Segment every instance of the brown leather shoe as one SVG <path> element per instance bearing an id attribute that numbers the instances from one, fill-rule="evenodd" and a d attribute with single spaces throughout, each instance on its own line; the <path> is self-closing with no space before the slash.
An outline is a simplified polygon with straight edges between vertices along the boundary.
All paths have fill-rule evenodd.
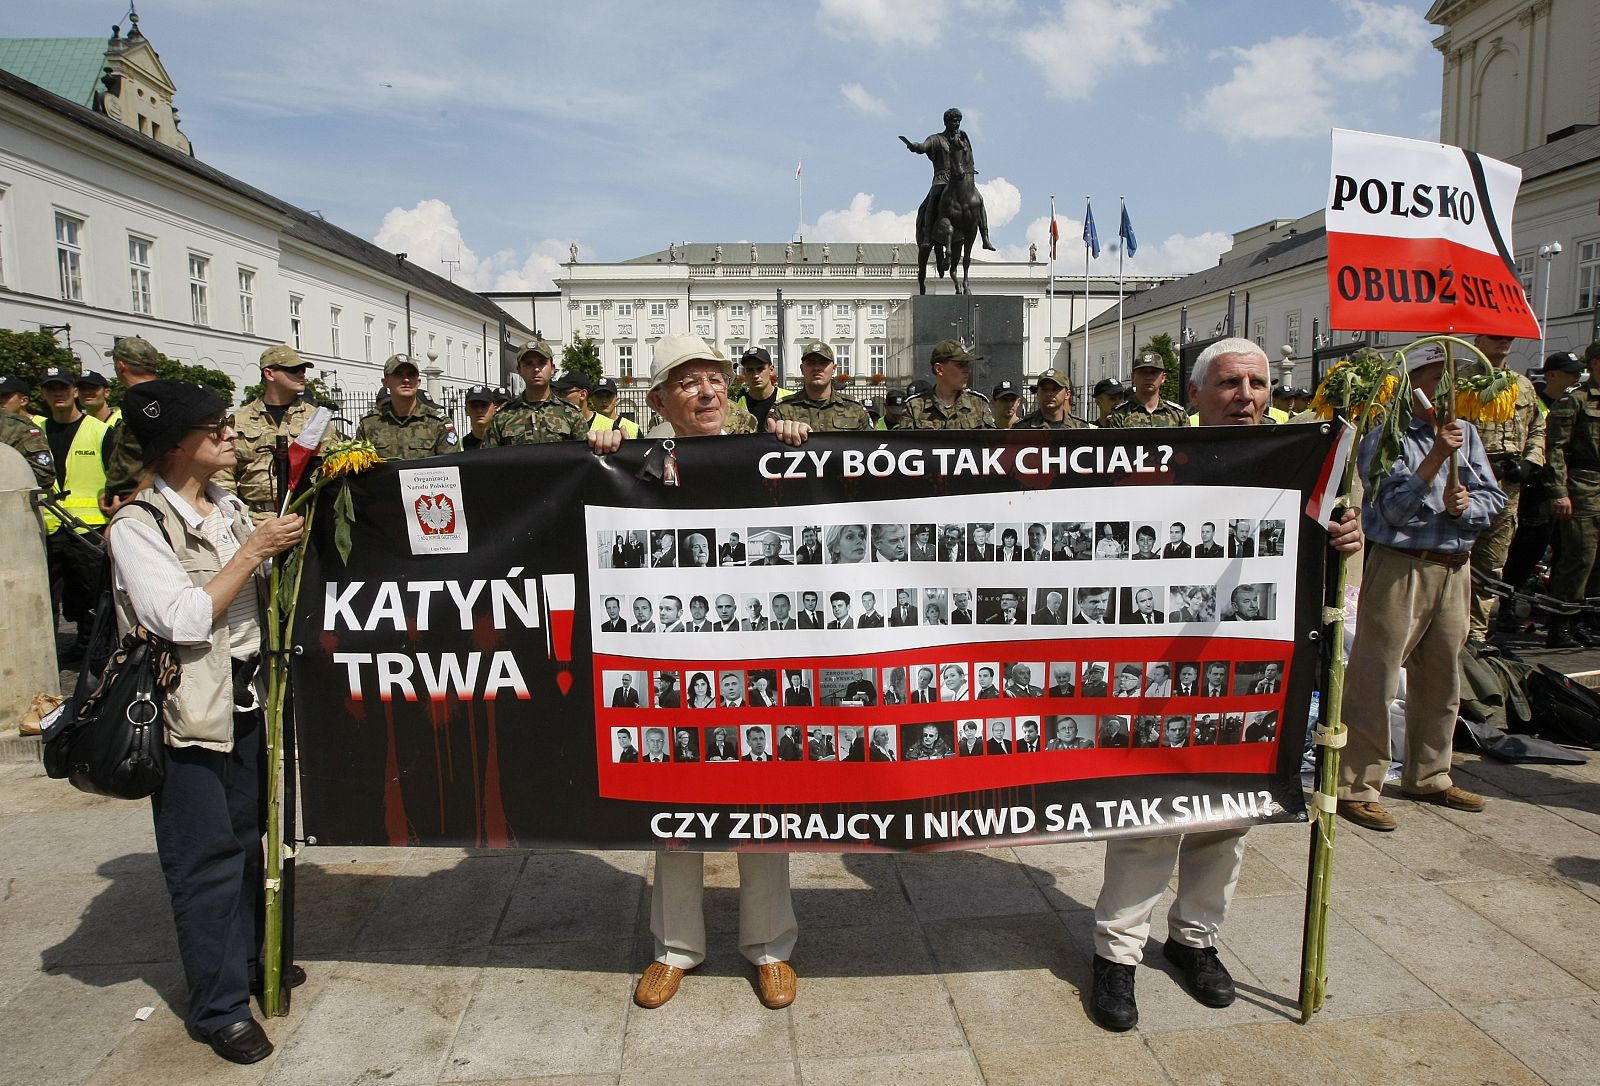
<path id="1" fill-rule="evenodd" d="M 676 993 L 686 970 L 658 961 L 651 963 L 637 983 L 633 997 L 636 1004 L 647 1009 L 654 1009 L 669 1001 Z"/>
<path id="2" fill-rule="evenodd" d="M 756 972 L 759 999 L 763 1005 L 772 1009 L 779 1009 L 789 1006 L 795 998 L 797 983 L 796 974 L 787 961 L 757 965 Z"/>
<path id="3" fill-rule="evenodd" d="M 1483 796 L 1455 786 L 1452 786 L 1442 791 L 1429 793 L 1403 793 L 1407 798 L 1417 802 L 1429 803 L 1460 811 L 1476 813 L 1485 810 L 1486 801 Z"/>
<path id="4" fill-rule="evenodd" d="M 1382 804 L 1374 801 L 1339 800 L 1338 805 L 1338 814 L 1364 828 L 1380 832 L 1391 832 L 1397 828 L 1397 822 Z"/>

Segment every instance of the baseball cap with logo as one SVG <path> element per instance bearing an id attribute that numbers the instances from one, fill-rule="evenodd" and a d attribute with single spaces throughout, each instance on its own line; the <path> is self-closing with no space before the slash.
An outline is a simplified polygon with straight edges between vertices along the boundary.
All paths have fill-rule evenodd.
<path id="1" fill-rule="evenodd" d="M 474 385 L 469 388 L 462 399 L 464 403 L 496 403 L 496 396 L 493 390 L 484 385 Z"/>
<path id="2" fill-rule="evenodd" d="M 43 371 L 40 381 L 40 386 L 44 387 L 53 384 L 75 385 L 77 376 L 60 367 L 49 367 Z"/>
<path id="3" fill-rule="evenodd" d="M 884 406 L 886 410 L 895 411 L 903 411 L 907 396 L 904 390 L 894 389 L 887 392 L 884 397 Z"/>
<path id="4" fill-rule="evenodd" d="M 758 369 L 772 364 L 771 354 L 763 347 L 752 347 L 745 350 L 740 357 L 739 366 L 743 368 Z"/>
<path id="5" fill-rule="evenodd" d="M 1288 399 L 1296 395 L 1297 390 L 1292 386 L 1285 384 L 1280 384 L 1272 389 L 1272 397 L 1274 400 L 1281 399 Z"/>
<path id="6" fill-rule="evenodd" d="M 518 352 L 516 361 L 520 364 L 530 356 L 540 356 L 547 362 L 554 363 L 553 351 L 549 344 L 540 338 L 536 338 L 525 346 Z"/>
<path id="7" fill-rule="evenodd" d="M 1144 352 L 1131 368 L 1133 372 L 1146 369 L 1153 369 L 1165 371 L 1165 365 L 1160 355 L 1153 352 Z"/>
<path id="8" fill-rule="evenodd" d="M 1020 398 L 1020 393 L 1013 382 L 1008 379 L 998 382 L 993 389 L 990 399 L 1011 398 Z"/>
<path id="9" fill-rule="evenodd" d="M 1041 385 L 1047 382 L 1052 383 L 1061 388 L 1066 389 L 1071 387 L 1069 381 L 1060 371 L 1050 367 L 1036 377 L 1031 390 L 1037 394 Z"/>
<path id="10" fill-rule="evenodd" d="M 261 368 L 291 369 L 314 368 L 314 364 L 302 358 L 297 351 L 286 345 L 276 345 L 265 349 L 260 358 Z"/>
<path id="11" fill-rule="evenodd" d="M 945 340 L 939 342 L 933 347 L 930 360 L 931 364 L 937 364 L 949 362 L 974 362 L 980 360 L 983 356 L 971 353 L 961 344 L 955 340 Z"/>
<path id="12" fill-rule="evenodd" d="M 402 366 L 409 366 L 420 375 L 421 370 L 414 359 L 406 354 L 393 354 L 384 363 L 384 377 L 393 376 Z"/>
<path id="13" fill-rule="evenodd" d="M 1123 392 L 1124 388 L 1116 378 L 1102 378 L 1094 387 L 1092 395 L 1097 397 L 1103 395 L 1117 395 Z"/>
<path id="14" fill-rule="evenodd" d="M 127 337 L 119 340 L 107 354 L 111 359 L 146 369 L 155 370 L 161 359 L 160 352 L 148 341 L 140 337 Z"/>
<path id="15" fill-rule="evenodd" d="M 603 377 L 595 383 L 592 392 L 596 394 L 603 394 L 616 395 L 618 392 L 618 388 L 615 382 L 611 378 Z"/>
<path id="16" fill-rule="evenodd" d="M 102 374 L 91 370 L 86 370 L 77 377 L 75 383 L 79 386 L 108 387 L 108 381 Z"/>
<path id="17" fill-rule="evenodd" d="M 553 382 L 551 387 L 557 391 L 567 391 L 575 389 L 591 390 L 592 386 L 588 377 L 579 371 L 565 371 Z"/>
<path id="18" fill-rule="evenodd" d="M 1583 372 L 1585 367 L 1582 361 L 1573 352 L 1555 352 L 1546 357 L 1543 368 L 1545 372 L 1555 371 L 1560 372 L 1576 373 Z"/>
<path id="19" fill-rule="evenodd" d="M 931 383 L 923 379 L 917 379 L 910 382 L 905 391 L 908 398 L 919 395 L 926 394 L 932 391 L 933 387 Z"/>
<path id="20" fill-rule="evenodd" d="M 802 361 L 811 356 L 820 356 L 830 363 L 835 361 L 835 356 L 831 347 L 826 343 L 819 341 L 813 341 L 805 344 L 801 347 L 800 357 Z"/>
<path id="21" fill-rule="evenodd" d="M 30 386 L 26 381 L 18 377 L 7 377 L 0 380 L 0 398 L 7 398 L 19 394 L 26 394 L 30 392 Z"/>
<path id="22" fill-rule="evenodd" d="M 1600 357 L 1600 340 L 1596 340 L 1585 349 L 1584 358 L 1586 362 Z"/>

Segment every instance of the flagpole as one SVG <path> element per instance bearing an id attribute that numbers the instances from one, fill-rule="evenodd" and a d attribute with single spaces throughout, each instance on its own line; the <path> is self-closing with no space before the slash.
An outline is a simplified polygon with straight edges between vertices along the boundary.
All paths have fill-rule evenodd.
<path id="1" fill-rule="evenodd" d="M 1089 363 L 1089 325 L 1090 321 L 1089 282 L 1090 241 L 1086 238 L 1084 243 L 1085 265 L 1084 285 L 1085 289 L 1085 319 L 1083 339 L 1084 343 L 1084 361 L 1086 369 Z M 1086 208 L 1089 208 L 1090 195 L 1086 195 Z M 1092 218 L 1092 208 L 1085 214 Z"/>
<path id="2" fill-rule="evenodd" d="M 1118 351 L 1117 355 L 1119 371 L 1124 357 L 1123 320 L 1123 262 L 1126 245 L 1126 238 L 1121 236 L 1122 224 L 1125 219 L 1125 196 L 1120 196 L 1119 201 L 1119 260 L 1118 283 Z"/>
<path id="3" fill-rule="evenodd" d="M 1056 243 L 1054 194 L 1050 195 L 1050 224 L 1046 234 L 1049 244 L 1049 266 L 1047 288 L 1047 333 L 1046 368 L 1054 368 L 1053 317 L 1054 313 L 1053 296 L 1055 250 Z M 1071 379 L 1069 374 L 1069 384 Z"/>
<path id="4" fill-rule="evenodd" d="M 799 191 L 798 207 L 799 215 L 796 232 L 797 236 L 803 237 L 804 216 L 803 211 L 803 159 L 797 163 L 796 179 Z"/>

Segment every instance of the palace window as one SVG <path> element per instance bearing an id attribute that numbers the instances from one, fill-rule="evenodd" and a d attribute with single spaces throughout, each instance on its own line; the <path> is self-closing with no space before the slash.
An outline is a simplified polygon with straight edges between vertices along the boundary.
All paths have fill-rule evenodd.
<path id="1" fill-rule="evenodd" d="M 365 362 L 373 362 L 373 338 L 374 318 L 371 314 L 363 316 L 363 356 Z"/>
<path id="2" fill-rule="evenodd" d="M 240 267 L 237 272 L 241 332 L 250 335 L 255 334 L 255 307 L 254 286 L 255 272 L 251 269 Z"/>
<path id="3" fill-rule="evenodd" d="M 147 239 L 131 236 L 128 240 L 129 255 L 131 303 L 132 312 L 147 315 L 153 314 L 151 250 L 152 243 Z"/>
<path id="4" fill-rule="evenodd" d="M 597 302 L 589 302 L 583 304 L 583 316 L 587 319 L 598 319 L 600 316 L 600 304 Z"/>
<path id="5" fill-rule="evenodd" d="M 834 305 L 834 316 L 837 318 L 847 318 L 853 316 L 854 306 L 848 303 L 843 303 Z"/>
<path id="6" fill-rule="evenodd" d="M 629 377 L 634 377 L 634 344 L 617 344 L 618 376 Z"/>
<path id="7" fill-rule="evenodd" d="M 81 240 L 84 224 L 82 220 L 58 213 L 55 217 L 55 226 L 58 273 L 58 285 L 60 296 L 63 300 L 83 301 L 82 274 L 82 244 Z"/>
<path id="8" fill-rule="evenodd" d="M 209 326 L 208 286 L 209 258 L 190 252 L 188 259 L 192 323 L 202 326 Z"/>
<path id="9" fill-rule="evenodd" d="M 1581 312 L 1595 309 L 1597 295 L 1600 291 L 1600 239 L 1578 243 L 1576 310 Z"/>
<path id="10" fill-rule="evenodd" d="M 289 299 L 290 330 L 292 345 L 297 351 L 302 348 L 301 310 L 302 296 L 290 294 Z"/>
<path id="11" fill-rule="evenodd" d="M 801 303 L 798 307 L 798 315 L 802 318 L 815 318 L 817 306 L 813 303 Z"/>
<path id="12" fill-rule="evenodd" d="M 880 343 L 873 343 L 868 345 L 869 357 L 869 376 L 884 376 L 886 367 L 886 344 Z"/>
<path id="13" fill-rule="evenodd" d="M 1285 342 L 1294 348 L 1296 355 L 1299 351 L 1301 331 L 1301 312 L 1297 310 L 1288 314 L 1286 318 L 1286 329 Z"/>
<path id="14" fill-rule="evenodd" d="M 887 307 L 886 303 L 876 302 L 870 303 L 868 309 L 869 317 L 878 318 L 886 317 Z"/>
<path id="15" fill-rule="evenodd" d="M 696 304 L 694 307 L 694 315 L 696 319 L 710 319 L 712 315 L 712 306 L 708 304 Z"/>
<path id="16" fill-rule="evenodd" d="M 633 304 L 629 302 L 618 302 L 615 307 L 615 313 L 618 318 L 632 318 L 633 314 Z"/>
<path id="17" fill-rule="evenodd" d="M 849 343 L 841 343 L 834 346 L 836 365 L 836 372 L 847 373 L 851 371 L 852 353 L 853 345 Z"/>
<path id="18" fill-rule="evenodd" d="M 731 319 L 745 319 L 746 315 L 746 306 L 743 304 L 733 304 L 729 306 L 729 314 Z"/>
<path id="19" fill-rule="evenodd" d="M 387 351 L 390 356 L 395 354 L 397 323 L 390 320 L 387 324 Z"/>
<path id="20" fill-rule="evenodd" d="M 331 355 L 336 358 L 341 357 L 341 324 L 342 310 L 336 306 L 330 306 L 330 335 Z"/>
<path id="21" fill-rule="evenodd" d="M 665 302 L 650 302 L 649 314 L 651 318 L 665 318 L 667 307 Z"/>

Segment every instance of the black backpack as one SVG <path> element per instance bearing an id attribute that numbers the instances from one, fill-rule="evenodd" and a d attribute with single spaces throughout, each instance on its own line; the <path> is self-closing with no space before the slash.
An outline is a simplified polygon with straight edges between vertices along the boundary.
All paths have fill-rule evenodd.
<path id="1" fill-rule="evenodd" d="M 1524 730 L 1559 743 L 1600 749 L 1600 694 L 1578 683 L 1559 671 L 1542 664 L 1536 667 L 1527 679 L 1527 689 L 1533 712 L 1531 721 Z"/>

